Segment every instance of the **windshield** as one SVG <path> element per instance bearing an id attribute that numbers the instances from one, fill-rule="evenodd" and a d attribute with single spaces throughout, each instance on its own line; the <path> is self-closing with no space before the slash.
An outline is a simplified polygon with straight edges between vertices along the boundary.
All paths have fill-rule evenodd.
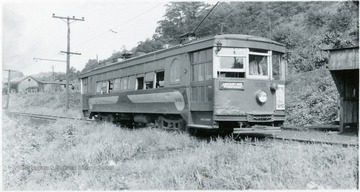
<path id="1" fill-rule="evenodd" d="M 226 57 L 220 57 L 220 68 L 223 69 L 244 69 L 245 57 L 228 57 L 224 56 Z"/>
<path id="2" fill-rule="evenodd" d="M 215 52 L 216 56 L 214 58 L 214 66 L 217 73 L 217 78 L 239 78 L 262 79 L 268 79 L 283 80 L 285 72 L 285 63 L 283 59 L 283 53 L 261 49 L 237 48 L 227 48 L 227 47 Z"/>

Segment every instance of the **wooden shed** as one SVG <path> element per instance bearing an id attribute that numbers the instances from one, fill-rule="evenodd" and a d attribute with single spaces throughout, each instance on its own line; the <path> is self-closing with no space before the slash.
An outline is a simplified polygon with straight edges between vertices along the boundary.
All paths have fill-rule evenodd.
<path id="1" fill-rule="evenodd" d="M 340 96 L 340 131 L 342 132 L 355 129 L 358 130 L 359 126 L 359 62 L 359 47 L 348 47 L 350 48 L 332 49 L 327 51 L 330 51 L 330 56 L 329 63 L 328 67 L 333 78 Z"/>
<path id="2" fill-rule="evenodd" d="M 21 80 L 18 83 L 18 87 L 17 85 L 18 92 L 22 93 L 25 92 L 38 92 L 40 89 L 40 82 L 36 79 L 31 76 L 26 76 L 28 77 L 25 77 Z"/>

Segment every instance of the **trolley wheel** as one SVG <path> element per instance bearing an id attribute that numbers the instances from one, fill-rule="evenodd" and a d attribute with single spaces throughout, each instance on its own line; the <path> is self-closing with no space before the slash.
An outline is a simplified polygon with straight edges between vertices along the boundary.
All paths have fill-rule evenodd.
<path id="1" fill-rule="evenodd" d="M 95 115 L 93 116 L 96 122 L 100 122 L 104 120 L 103 119 L 100 115 Z"/>
<path id="2" fill-rule="evenodd" d="M 199 129 L 195 128 L 188 127 L 186 130 L 189 135 L 192 136 L 197 136 L 198 134 L 198 130 Z"/>
<path id="3" fill-rule="evenodd" d="M 112 123 L 113 123 L 115 119 L 114 115 L 110 114 L 104 117 L 105 122 Z"/>

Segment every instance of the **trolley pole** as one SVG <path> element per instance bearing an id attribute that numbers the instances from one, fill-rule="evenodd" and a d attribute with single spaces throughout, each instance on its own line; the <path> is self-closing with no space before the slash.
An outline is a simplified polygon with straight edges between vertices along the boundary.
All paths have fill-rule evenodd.
<path id="1" fill-rule="evenodd" d="M 8 71 L 8 77 L 7 92 L 7 96 L 6 105 L 5 109 L 8 110 L 10 95 L 10 81 L 11 77 L 10 79 L 11 70 L 5 70 L 3 71 Z"/>
<path id="2" fill-rule="evenodd" d="M 69 78 L 70 60 L 70 54 L 75 54 L 80 55 L 80 53 L 74 53 L 70 52 L 70 21 L 72 20 L 73 22 L 78 21 L 84 21 L 84 17 L 82 17 L 82 19 L 75 18 L 75 16 L 74 15 L 71 19 L 68 15 L 68 17 L 55 16 L 55 14 L 53 14 L 53 18 L 56 18 L 61 19 L 67 23 L 68 30 L 67 35 L 67 51 L 60 51 L 67 54 L 67 58 L 66 63 L 67 61 L 66 70 L 66 110 L 70 109 L 69 108 Z"/>

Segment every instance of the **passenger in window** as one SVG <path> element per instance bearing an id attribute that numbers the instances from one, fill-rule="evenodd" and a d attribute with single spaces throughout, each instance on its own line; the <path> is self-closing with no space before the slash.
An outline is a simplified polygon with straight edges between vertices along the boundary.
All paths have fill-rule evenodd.
<path id="1" fill-rule="evenodd" d="M 258 61 L 257 61 L 255 56 L 250 56 L 249 59 L 249 74 L 252 75 L 259 75 L 259 65 Z"/>
<path id="2" fill-rule="evenodd" d="M 268 75 L 267 66 L 267 57 L 262 57 L 262 58 L 259 63 L 259 69 L 260 75 L 264 75 L 264 76 Z"/>
<path id="3" fill-rule="evenodd" d="M 250 60 L 249 65 L 249 74 L 252 75 L 267 75 L 266 68 L 267 64 L 266 59 L 266 57 L 263 57 L 261 60 L 255 56 L 250 56 L 249 59 Z"/>

